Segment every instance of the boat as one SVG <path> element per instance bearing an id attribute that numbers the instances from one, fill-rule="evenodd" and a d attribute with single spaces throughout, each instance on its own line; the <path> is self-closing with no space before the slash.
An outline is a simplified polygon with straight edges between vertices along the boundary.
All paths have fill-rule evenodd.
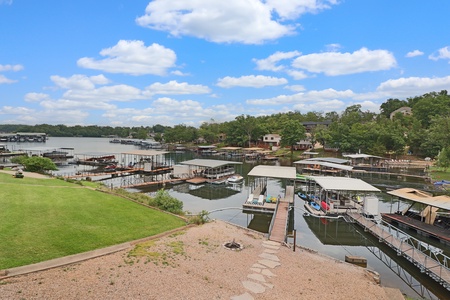
<path id="1" fill-rule="evenodd" d="M 226 179 L 227 183 L 232 184 L 239 183 L 243 181 L 244 179 L 244 177 L 240 175 L 234 175 Z"/>
<path id="2" fill-rule="evenodd" d="M 421 235 L 433 238 L 444 244 L 450 245 L 450 197 L 445 195 L 435 196 L 426 192 L 411 188 L 403 188 L 386 192 L 400 200 L 407 200 L 409 205 L 406 209 L 400 210 L 400 201 L 398 201 L 398 208 L 396 212 L 392 213 L 382 213 L 381 215 L 383 220 L 396 226 L 409 229 L 414 230 Z"/>
<path id="3" fill-rule="evenodd" d="M 309 205 L 314 209 L 318 211 L 322 210 L 321 209 L 321 206 L 317 203 L 313 201 L 309 202 Z"/>
<path id="4" fill-rule="evenodd" d="M 300 192 L 298 192 L 297 195 L 302 199 L 306 201 L 308 200 L 308 196 L 307 195 Z"/>
<path id="5" fill-rule="evenodd" d="M 322 207 L 324 211 L 326 211 L 330 210 L 330 208 L 329 204 L 325 201 L 321 201 L 321 202 L 320 206 Z"/>

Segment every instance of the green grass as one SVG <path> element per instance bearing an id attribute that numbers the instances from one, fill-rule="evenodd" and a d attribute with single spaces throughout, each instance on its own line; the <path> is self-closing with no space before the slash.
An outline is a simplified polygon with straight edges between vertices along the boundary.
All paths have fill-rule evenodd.
<path id="1" fill-rule="evenodd" d="M 430 168 L 430 175 L 433 181 L 450 180 L 450 170 L 445 171 L 434 166 Z"/>
<path id="2" fill-rule="evenodd" d="M 0 173 L 0 269 L 4 269 L 38 262 L 100 248 L 153 235 L 183 226 L 185 222 L 181 219 L 137 204 L 117 196 L 107 194 L 56 179 L 14 178 L 10 175 Z"/>

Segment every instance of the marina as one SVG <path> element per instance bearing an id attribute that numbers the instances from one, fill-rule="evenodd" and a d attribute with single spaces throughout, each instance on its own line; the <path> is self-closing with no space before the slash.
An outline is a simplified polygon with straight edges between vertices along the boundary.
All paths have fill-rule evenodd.
<path id="1" fill-rule="evenodd" d="M 204 210 L 211 211 L 211 218 L 219 218 L 243 226 L 264 232 L 269 236 L 270 227 L 273 227 L 275 207 L 270 211 L 265 212 L 261 207 L 255 211 L 248 211 L 243 207 L 250 195 L 264 195 L 264 206 L 276 205 L 273 201 L 286 194 L 287 186 L 294 186 L 293 203 L 288 210 L 289 218 L 282 222 L 287 229 L 282 231 L 286 232 L 280 239 L 286 238 L 288 242 L 292 243 L 291 229 L 296 229 L 298 233 L 297 238 L 298 244 L 324 253 L 343 260 L 346 255 L 363 256 L 368 257 L 368 268 L 374 269 L 380 273 L 381 278 L 390 278 L 385 284 L 401 288 L 406 294 L 415 295 L 408 285 L 389 269 L 378 259 L 380 250 L 374 245 L 369 253 L 366 247 L 356 244 L 342 248 L 343 241 L 337 241 L 335 246 L 323 244 L 310 230 L 306 222 L 304 200 L 297 194 L 299 190 L 307 186 L 303 177 L 294 172 L 294 180 L 274 177 L 260 178 L 248 176 L 255 167 L 255 163 L 249 164 L 242 161 L 239 165 L 233 165 L 244 179 L 240 184 L 210 184 L 206 182 L 197 184 L 190 184 L 180 178 L 171 182 L 172 172 L 151 176 L 138 173 L 131 175 L 124 171 L 122 175 L 112 176 L 116 171 L 111 174 L 103 173 L 108 178 L 104 183 L 108 186 L 112 183 L 116 186 L 121 186 L 133 191 L 152 194 L 163 187 L 173 196 L 183 201 L 185 210 L 195 213 Z M 121 153 L 130 152 L 130 147 L 138 147 L 133 145 L 109 143 L 108 139 L 52 138 L 47 141 L 48 146 L 58 147 L 62 145 L 76 147 L 77 153 L 89 153 L 112 154 L 116 155 L 115 161 L 119 166 L 122 162 Z M 181 153 L 165 153 L 160 157 L 160 161 L 174 168 L 186 161 L 205 158 L 192 151 Z M 60 166 L 59 174 L 66 174 L 87 171 L 95 166 L 76 165 Z M 373 192 L 379 199 L 379 212 L 389 212 L 389 201 L 384 193 Z M 331 218 L 334 214 L 328 213 L 323 220 L 316 218 L 324 226 L 322 222 L 332 224 Z M 404 185 L 408 182 L 394 178 L 387 182 Z M 280 160 L 281 167 L 293 168 L 287 162 Z M 420 268 L 414 268 L 407 271 L 420 273 Z M 18 146 L 7 144 L 8 148 L 13 149 Z M 433 285 L 421 279 L 424 285 Z M 258 181 L 266 184 L 257 186 Z M 343 201 L 344 193 L 340 193 Z M 321 177 L 335 177 L 333 176 L 317 176 Z M 369 184 L 372 178 L 367 178 Z M 372 196 L 370 191 L 366 196 Z M 341 223 L 344 217 L 339 217 Z M 207 154 L 206 159 L 212 158 Z M 28 146 L 24 143 L 22 147 Z"/>

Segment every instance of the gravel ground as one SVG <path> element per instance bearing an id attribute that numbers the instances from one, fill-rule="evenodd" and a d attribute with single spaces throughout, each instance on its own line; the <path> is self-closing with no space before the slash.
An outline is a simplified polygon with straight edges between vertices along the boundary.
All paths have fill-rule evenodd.
<path id="1" fill-rule="evenodd" d="M 288 248 L 275 243 L 266 241 L 262 235 L 221 221 L 213 221 L 202 226 L 194 227 L 157 239 L 137 244 L 134 248 L 67 266 L 6 279 L 0 281 L 0 299 L 233 299 L 237 300 L 266 299 L 404 299 L 399 290 L 382 288 L 374 279 L 374 275 L 362 268 L 351 265 L 305 249 L 297 248 L 295 252 Z M 224 244 L 234 241 L 245 247 L 240 251 L 233 251 L 225 248 Z"/>

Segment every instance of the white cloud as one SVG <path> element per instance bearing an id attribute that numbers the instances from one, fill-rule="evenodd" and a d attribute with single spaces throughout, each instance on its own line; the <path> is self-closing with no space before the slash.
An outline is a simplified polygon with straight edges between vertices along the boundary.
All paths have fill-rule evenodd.
<path id="1" fill-rule="evenodd" d="M 99 60 L 87 57 L 80 58 L 77 63 L 80 67 L 99 70 L 112 73 L 122 73 L 134 75 L 143 75 L 147 74 L 160 75 L 166 75 L 168 69 L 174 67 L 176 59 L 176 55 L 174 51 L 165 47 L 155 43 L 147 47 L 145 46 L 143 41 L 132 41 L 120 40 L 116 45 L 110 48 L 103 49 L 99 54 L 107 58 Z"/>
<path id="2" fill-rule="evenodd" d="M 228 76 L 223 78 L 218 79 L 217 86 L 224 88 L 229 88 L 237 86 L 240 87 L 246 87 L 261 88 L 267 86 L 276 86 L 286 84 L 289 82 L 285 78 L 281 78 L 273 77 L 258 75 L 249 75 L 251 76 L 231 77 Z"/>
<path id="3" fill-rule="evenodd" d="M 69 90 L 65 92 L 62 98 L 67 100 L 82 101 L 102 102 L 117 101 L 123 101 L 125 102 L 135 100 L 143 99 L 147 99 L 148 97 L 144 95 L 140 89 L 127 85 L 121 84 L 119 85 L 107 86 L 101 87 L 97 89 L 91 90 Z"/>
<path id="4" fill-rule="evenodd" d="M 9 84 L 17 82 L 17 80 L 13 80 L 8 78 L 1 74 L 0 75 L 0 84 Z"/>
<path id="5" fill-rule="evenodd" d="M 20 115 L 33 113 L 34 111 L 35 110 L 25 107 L 19 107 L 7 106 L 3 106 L 0 110 L 0 114 L 1 114 Z"/>
<path id="6" fill-rule="evenodd" d="M 296 80 L 301 80 L 309 77 L 305 72 L 296 70 L 288 70 L 285 72 Z"/>
<path id="7" fill-rule="evenodd" d="M 284 25 L 272 19 L 272 10 L 275 6 L 282 13 L 282 6 L 274 4 L 271 6 L 258 0 L 227 0 L 229 1 L 217 0 L 202 1 L 194 0 L 155 0 L 150 2 L 146 8 L 144 15 L 135 19 L 138 25 L 156 30 L 168 32 L 174 36 L 191 36 L 219 43 L 231 43 L 260 44 L 266 41 L 274 40 L 287 35 L 293 34 L 294 28 L 292 25 Z"/>
<path id="8" fill-rule="evenodd" d="M 88 77 L 89 76 L 79 74 L 75 74 L 68 78 L 61 77 L 57 75 L 50 76 L 50 79 L 59 87 L 65 89 L 71 89 L 90 90 L 94 89 L 96 84 L 103 85 L 109 83 L 109 80 L 105 76 L 101 74 L 96 76 L 92 76 Z"/>
<path id="9" fill-rule="evenodd" d="M 343 47 L 341 45 L 336 43 L 334 43 L 326 45 L 327 52 L 336 52 Z"/>
<path id="10" fill-rule="evenodd" d="M 304 14 L 309 13 L 317 13 L 322 10 L 331 8 L 331 5 L 335 5 L 339 2 L 336 0 L 265 0 L 266 4 L 270 7 L 274 9 L 282 19 L 294 19 Z"/>
<path id="11" fill-rule="evenodd" d="M 446 59 L 450 59 L 450 49 L 447 45 L 447 47 L 444 47 L 438 50 L 437 53 L 434 53 L 429 56 L 429 59 L 433 60 Z"/>
<path id="12" fill-rule="evenodd" d="M 387 70 L 396 66 L 396 60 L 391 52 L 384 50 L 369 50 L 365 48 L 362 48 L 352 53 L 342 53 L 334 52 L 316 53 L 300 56 L 293 61 L 292 66 L 299 69 L 303 69 L 315 73 L 323 73 L 327 75 L 332 76 L 351 74 L 374 71 Z"/>
<path id="13" fill-rule="evenodd" d="M 377 88 L 377 92 L 385 94 L 390 95 L 389 97 L 412 97 L 417 95 L 421 95 L 427 93 L 431 91 L 450 90 L 450 75 L 445 77 L 430 78 L 428 77 L 413 77 L 394 79 L 388 80 L 380 84 Z"/>
<path id="14" fill-rule="evenodd" d="M 277 105 L 291 103 L 297 104 L 302 103 L 308 102 L 315 103 L 337 99 L 352 99 L 355 95 L 354 91 L 348 90 L 340 91 L 329 88 L 324 90 L 314 90 L 306 92 L 301 92 L 296 94 L 288 95 L 280 95 L 276 97 L 263 99 L 250 99 L 245 102 L 252 105 Z M 322 107 L 319 104 L 318 107 Z"/>
<path id="15" fill-rule="evenodd" d="M 151 94 L 181 95 L 182 94 L 206 94 L 210 92 L 209 87 L 202 85 L 191 85 L 185 82 L 179 83 L 176 81 L 171 81 L 165 84 L 161 83 L 155 83 L 145 88 Z"/>
<path id="16" fill-rule="evenodd" d="M 14 71 L 14 72 L 23 70 L 24 68 L 23 66 L 19 64 L 13 65 L 7 64 L 9 65 L 1 65 L 0 63 L 0 72 L 9 71 Z"/>
<path id="17" fill-rule="evenodd" d="M 302 92 L 306 90 L 304 86 L 300 85 L 292 85 L 290 86 L 285 86 L 284 89 L 290 90 L 296 92 Z"/>
<path id="18" fill-rule="evenodd" d="M 423 55 L 424 53 L 422 51 L 418 50 L 414 50 L 409 52 L 406 54 L 406 57 L 411 58 L 409 57 L 414 57 Z"/>
<path id="19" fill-rule="evenodd" d="M 280 71 L 284 69 L 286 67 L 282 66 L 277 66 L 277 63 L 281 61 L 282 60 L 291 59 L 300 55 L 301 55 L 301 52 L 296 51 L 286 52 L 280 52 L 278 51 L 268 57 L 264 59 L 253 59 L 257 66 L 256 69 L 259 70 Z"/>
<path id="20" fill-rule="evenodd" d="M 45 100 L 40 103 L 41 106 L 47 109 L 66 110 L 78 110 L 95 109 L 104 110 L 113 109 L 117 106 L 102 102 L 80 101 L 76 101 L 64 99 L 61 99 L 56 101 Z"/>
<path id="21" fill-rule="evenodd" d="M 25 101 L 28 102 L 39 102 L 45 100 L 49 100 L 50 98 L 51 97 L 47 94 L 41 93 L 37 93 L 31 92 L 33 93 L 27 93 L 24 98 Z"/>

